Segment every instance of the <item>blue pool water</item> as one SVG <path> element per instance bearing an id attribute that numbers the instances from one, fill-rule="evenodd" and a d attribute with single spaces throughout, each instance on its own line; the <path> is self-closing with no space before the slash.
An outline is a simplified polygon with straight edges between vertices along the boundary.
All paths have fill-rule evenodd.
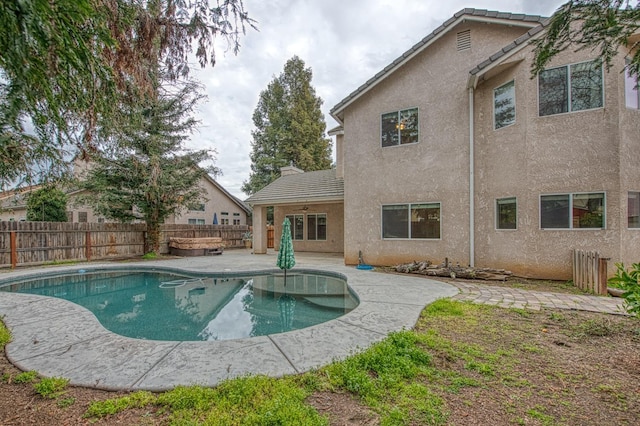
<path id="1" fill-rule="evenodd" d="M 343 279 L 329 275 L 288 273 L 286 285 L 282 273 L 241 277 L 235 276 L 199 276 L 169 272 L 149 271 L 89 271 L 81 270 L 73 273 L 26 280 L 2 285 L 0 291 L 46 295 L 68 300 L 91 310 L 106 329 L 121 335 L 136 338 L 154 340 L 191 341 L 223 340 L 266 335 L 304 328 L 334 319 L 347 313 L 357 306 L 358 302 Z"/>

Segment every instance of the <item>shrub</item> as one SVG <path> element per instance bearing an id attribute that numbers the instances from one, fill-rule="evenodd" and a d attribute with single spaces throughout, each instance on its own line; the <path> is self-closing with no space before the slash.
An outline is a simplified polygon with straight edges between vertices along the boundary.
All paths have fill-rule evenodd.
<path id="1" fill-rule="evenodd" d="M 623 263 L 616 263 L 615 265 L 617 269 L 615 275 L 608 280 L 609 283 L 623 290 L 624 305 L 625 309 L 628 313 L 637 317 L 640 317 L 640 263 L 633 263 L 628 271 L 626 269 Z"/>

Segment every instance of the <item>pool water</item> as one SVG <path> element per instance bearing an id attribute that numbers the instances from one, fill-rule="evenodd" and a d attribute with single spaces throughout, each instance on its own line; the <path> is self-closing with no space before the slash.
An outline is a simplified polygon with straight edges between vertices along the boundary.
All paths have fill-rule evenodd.
<path id="1" fill-rule="evenodd" d="M 117 334 L 140 339 L 180 341 L 205 341 L 234 339 L 272 334 L 304 328 L 334 319 L 348 313 L 359 303 L 347 286 L 346 281 L 337 277 L 315 274 L 288 273 L 285 286 L 283 274 L 258 275 L 245 277 L 203 276 L 153 271 L 80 271 L 71 274 L 59 275 L 16 282 L 0 287 L 0 291 L 6 291 L 51 296 L 71 301 L 90 310 L 105 328 Z"/>

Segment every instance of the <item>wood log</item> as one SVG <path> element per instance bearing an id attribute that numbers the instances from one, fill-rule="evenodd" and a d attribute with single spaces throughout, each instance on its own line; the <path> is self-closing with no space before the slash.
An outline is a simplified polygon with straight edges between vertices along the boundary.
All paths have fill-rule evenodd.
<path id="1" fill-rule="evenodd" d="M 500 280 L 504 281 L 513 274 L 505 269 L 482 268 L 463 267 L 459 265 L 454 265 L 447 260 L 439 265 L 433 265 L 430 261 L 417 262 L 415 261 L 411 263 L 396 265 L 395 270 L 402 273 L 410 273 L 433 276 L 468 279 L 495 280 Z"/>

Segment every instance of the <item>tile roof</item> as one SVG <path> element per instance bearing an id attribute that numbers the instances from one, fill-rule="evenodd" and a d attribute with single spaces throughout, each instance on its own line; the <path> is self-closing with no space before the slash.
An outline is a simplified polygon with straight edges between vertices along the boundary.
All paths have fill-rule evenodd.
<path id="1" fill-rule="evenodd" d="M 350 94 L 331 109 L 330 114 L 340 122 L 337 115 L 343 108 L 353 100 L 358 97 L 387 76 L 409 59 L 414 56 L 425 48 L 435 39 L 452 27 L 461 20 L 469 18 L 511 21 L 515 21 L 523 23 L 532 27 L 536 27 L 548 18 L 542 16 L 492 11 L 482 9 L 466 8 L 456 13 L 419 42 L 413 46 L 399 57 Z"/>
<path id="2" fill-rule="evenodd" d="M 299 202 L 304 203 L 331 201 L 338 201 L 344 199 L 344 182 L 342 178 L 337 178 L 335 169 L 329 169 L 282 176 L 261 190 L 249 197 L 245 202 L 251 205 L 258 204 L 282 204 Z"/>

